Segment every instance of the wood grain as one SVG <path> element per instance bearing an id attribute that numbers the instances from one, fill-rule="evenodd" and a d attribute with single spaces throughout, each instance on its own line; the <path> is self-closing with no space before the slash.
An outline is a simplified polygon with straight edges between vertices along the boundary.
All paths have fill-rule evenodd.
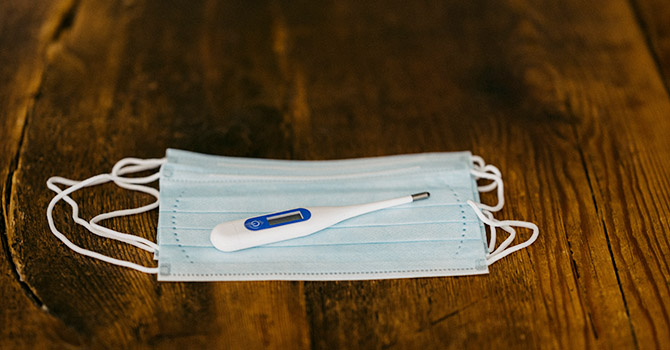
<path id="1" fill-rule="evenodd" d="M 3 1 L 0 5 L 0 85 L 0 172 L 2 199 L 2 215 L 0 219 L 0 234 L 2 238 L 2 253 L 0 257 L 0 299 L 2 303 L 0 310 L 0 349 L 38 348 L 43 349 L 64 349 L 77 346 L 82 343 L 79 334 L 48 312 L 48 307 L 35 299 L 32 290 L 20 279 L 10 255 L 7 237 L 8 200 L 13 189 L 13 177 L 18 161 L 17 153 L 21 145 L 24 131 L 35 100 L 38 96 L 45 66 L 45 56 L 49 46 L 66 27 L 67 15 L 71 5 L 69 1 L 55 1 L 47 3 L 34 3 L 19 1 Z"/>
<path id="2" fill-rule="evenodd" d="M 257 1 L 245 4 L 199 0 L 185 5 L 143 1 L 116 3 L 93 0 L 72 4 L 68 25 L 48 46 L 46 62 L 26 69 L 40 77 L 39 98 L 25 108 L 30 116 L 24 132 L 14 132 L 4 147 L 18 155 L 14 168 L 0 157 L 10 187 L 5 198 L 7 253 L 36 300 L 58 318 L 35 312 L 47 322 L 26 317 L 25 325 L 45 325 L 44 345 L 63 327 L 70 327 L 73 336 L 52 344 L 99 348 L 398 348 L 663 348 L 670 340 L 670 271 L 667 257 L 669 222 L 670 99 L 664 86 L 662 51 L 650 45 L 649 25 L 639 25 L 643 7 L 623 1 L 489 2 L 308 2 Z M 71 252 L 50 235 L 43 215 L 50 196 L 43 183 L 48 176 L 57 174 L 79 179 L 103 172 L 124 156 L 159 157 L 167 146 L 217 154 L 288 159 L 326 159 L 416 152 L 470 150 L 499 166 L 504 174 L 507 204 L 499 217 L 525 219 L 539 223 L 542 235 L 534 245 L 493 265 L 488 276 L 332 282 L 158 283 L 154 277 L 93 261 Z M 91 237 L 68 220 L 65 206 L 56 211 L 56 222 L 76 243 L 116 257 L 151 265 L 152 257 L 126 246 Z M 145 203 L 149 199 L 129 194 L 108 185 L 76 195 L 84 215 Z M 111 222 L 114 227 L 153 239 L 157 213 Z M 26 297 L 15 288 L 2 291 L 24 306 Z"/>
<path id="3" fill-rule="evenodd" d="M 665 82 L 666 91 L 670 92 L 670 21 L 667 20 L 670 18 L 670 5 L 667 1 L 651 0 L 634 0 L 632 5 L 643 30 L 644 34 L 653 56 L 656 61 L 658 69 Z"/>
<path id="4" fill-rule="evenodd" d="M 282 348 L 284 344 L 305 344 L 307 327 L 299 327 L 305 313 L 301 285 L 272 283 L 222 284 L 157 284 L 154 276 L 118 269 L 77 256 L 53 239 L 43 220 L 26 220 L 25 217 L 43 218 L 43 207 L 28 203 L 46 203 L 50 194 L 44 190 L 44 182 L 49 174 L 68 174 L 73 178 L 83 178 L 103 169 L 110 169 L 115 160 L 126 155 L 160 157 L 167 145 L 192 149 L 191 143 L 206 142 L 212 119 L 219 118 L 207 111 L 196 54 L 187 54 L 199 48 L 192 38 L 199 37 L 203 3 L 186 8 L 139 3 L 123 5 L 99 1 L 81 2 L 71 28 L 50 52 L 49 70 L 44 79 L 42 96 L 34 108 L 34 115 L 24 141 L 20 163 L 15 176 L 8 235 L 19 272 L 40 299 L 54 313 L 74 328 L 95 348 L 122 348 L 135 346 L 157 348 L 219 348 L 223 343 L 242 348 Z M 58 227 L 66 227 L 74 242 L 110 255 L 151 265 L 152 257 L 129 247 L 92 238 L 66 222 L 64 209 L 56 217 Z M 74 198 L 82 204 L 82 215 L 88 216 L 100 209 L 120 208 L 148 199 L 126 194 L 110 186 Z M 119 221 L 118 227 L 154 238 L 157 214 Z M 35 232 L 29 236 L 19 232 Z M 286 330 L 285 323 L 294 325 Z"/>

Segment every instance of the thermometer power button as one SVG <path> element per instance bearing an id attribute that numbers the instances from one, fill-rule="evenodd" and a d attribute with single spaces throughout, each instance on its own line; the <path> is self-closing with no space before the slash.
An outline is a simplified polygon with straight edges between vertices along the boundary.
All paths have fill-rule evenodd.
<path id="1" fill-rule="evenodd" d="M 254 220 L 247 222 L 246 225 L 249 228 L 258 228 L 262 225 L 262 221 L 258 220 Z"/>

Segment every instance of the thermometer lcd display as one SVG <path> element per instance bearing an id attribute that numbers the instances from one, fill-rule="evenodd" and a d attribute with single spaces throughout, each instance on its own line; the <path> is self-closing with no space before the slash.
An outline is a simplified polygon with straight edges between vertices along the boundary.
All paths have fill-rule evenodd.
<path id="1" fill-rule="evenodd" d="M 284 214 L 272 217 L 267 218 L 269 226 L 275 226 L 281 224 L 289 223 L 295 221 L 299 221 L 303 219 L 302 213 L 299 211 L 293 211 L 295 212 L 291 212 Z"/>

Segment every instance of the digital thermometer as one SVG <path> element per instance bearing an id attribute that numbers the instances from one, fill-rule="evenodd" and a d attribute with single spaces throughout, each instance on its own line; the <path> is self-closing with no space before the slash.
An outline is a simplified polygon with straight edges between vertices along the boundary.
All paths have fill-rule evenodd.
<path id="1" fill-rule="evenodd" d="M 217 249 L 226 252 L 230 252 L 286 240 L 306 236 L 322 230 L 347 219 L 371 212 L 428 198 L 431 195 L 427 192 L 423 192 L 398 198 L 369 203 L 348 206 L 299 208 L 219 224 L 211 231 L 210 240 Z"/>

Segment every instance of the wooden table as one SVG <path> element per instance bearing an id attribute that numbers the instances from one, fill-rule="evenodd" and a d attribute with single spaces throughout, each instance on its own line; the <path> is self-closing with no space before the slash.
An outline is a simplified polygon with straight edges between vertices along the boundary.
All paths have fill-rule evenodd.
<path id="1" fill-rule="evenodd" d="M 9 0 L 0 2 L 0 178 L 2 190 L 0 277 L 0 349 L 158 348 L 322 349 L 339 348 L 443 349 L 573 348 L 670 349 L 670 63 L 670 4 L 663 0 L 375 2 L 359 1 L 308 1 L 192 2 L 72 0 L 36 1 Z M 49 232 L 44 213 L 52 194 L 44 184 L 51 174 L 81 179 L 107 171 L 121 157 L 161 157 L 167 147 L 224 155 L 293 159 L 327 159 L 437 151 L 472 150 L 500 168 L 504 174 L 507 204 L 499 217 L 533 220 L 542 232 L 536 244 L 493 265 L 489 276 L 329 282 L 157 283 L 155 277 L 82 257 L 66 248 Z M 56 222 L 75 243 L 124 259 L 152 265 L 152 256 L 131 247 L 92 237 L 73 223 L 64 204 L 56 212 Z M 97 212 L 146 203 L 146 198 L 103 185 L 77 195 L 87 219 Z M 110 226 L 154 239 L 158 214 L 111 221 Z"/>

